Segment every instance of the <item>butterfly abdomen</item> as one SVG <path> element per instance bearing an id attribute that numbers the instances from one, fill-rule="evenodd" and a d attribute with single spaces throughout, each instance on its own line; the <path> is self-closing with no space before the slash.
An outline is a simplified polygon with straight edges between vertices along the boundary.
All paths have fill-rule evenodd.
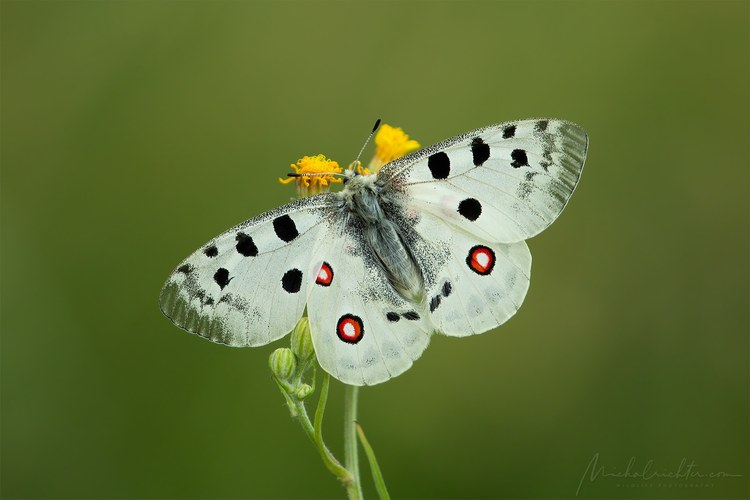
<path id="1" fill-rule="evenodd" d="M 424 277 L 403 235 L 400 227 L 391 217 L 390 211 L 384 208 L 383 193 L 385 188 L 375 182 L 375 176 L 358 176 L 351 179 L 342 193 L 351 216 L 355 218 L 362 231 L 364 241 L 376 264 L 384 273 L 396 292 L 406 300 L 416 305 L 424 304 Z"/>
<path id="2" fill-rule="evenodd" d="M 388 219 L 384 219 L 365 228 L 364 233 L 368 246 L 376 257 L 378 263 L 387 276 L 388 280 L 395 290 L 406 300 L 417 305 L 422 304 L 424 300 L 424 279 L 419 267 L 400 233 L 398 226 Z"/>

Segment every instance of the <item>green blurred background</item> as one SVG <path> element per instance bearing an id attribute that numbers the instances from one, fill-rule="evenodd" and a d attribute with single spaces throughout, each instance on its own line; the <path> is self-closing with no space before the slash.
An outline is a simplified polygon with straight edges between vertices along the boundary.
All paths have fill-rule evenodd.
<path id="1" fill-rule="evenodd" d="M 268 353 L 288 340 L 260 349 L 229 349 L 184 333 L 160 315 L 156 300 L 163 281 L 181 259 L 214 235 L 243 220 L 287 201 L 294 193 L 276 182 L 299 156 L 322 152 L 344 164 L 352 159 L 376 117 L 401 127 L 425 145 L 479 126 L 519 118 L 553 116 L 580 122 L 590 134 L 590 153 L 580 187 L 560 221 L 529 243 L 535 260 L 531 290 L 520 313 L 497 332 L 466 339 L 437 338 L 411 370 L 396 379 L 361 392 L 360 418 L 376 451 L 392 494 L 398 498 L 573 498 L 593 456 L 610 472 L 623 471 L 632 456 L 639 471 L 651 459 L 655 471 L 676 472 L 683 457 L 701 473 L 722 472 L 741 476 L 683 480 L 584 479 L 579 498 L 742 498 L 748 495 L 749 62 L 747 2 L 142 2 L 2 1 L 2 496 L 10 498 L 235 498 L 340 497 L 344 494 L 288 412 L 267 369 Z M 336 452 L 341 455 L 341 385 L 335 385 L 324 432 Z"/>

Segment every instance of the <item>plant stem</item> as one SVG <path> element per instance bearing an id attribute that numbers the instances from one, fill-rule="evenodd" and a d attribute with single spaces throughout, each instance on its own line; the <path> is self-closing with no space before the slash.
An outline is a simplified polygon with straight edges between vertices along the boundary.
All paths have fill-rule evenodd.
<path id="1" fill-rule="evenodd" d="M 357 432 L 371 467 L 373 478 L 378 495 L 381 500 L 391 500 L 385 484 L 384 479 L 373 450 L 367 439 L 361 426 L 357 421 L 356 426 Z"/>
<path id="2" fill-rule="evenodd" d="M 323 378 L 323 382 L 316 412 L 314 418 L 313 437 L 311 438 L 318 448 L 325 465 L 342 483 L 349 490 L 353 482 L 353 477 L 335 458 L 324 443 L 322 435 L 322 423 L 327 399 L 330 380 L 329 374 L 325 373 Z"/>
<path id="3" fill-rule="evenodd" d="M 352 488 L 347 488 L 350 500 L 355 498 L 359 499 L 363 498 L 359 471 L 358 454 L 358 446 L 356 426 L 358 397 L 358 387 L 351 385 L 345 385 L 344 408 L 344 456 L 346 469 L 352 474 L 353 478 Z"/>

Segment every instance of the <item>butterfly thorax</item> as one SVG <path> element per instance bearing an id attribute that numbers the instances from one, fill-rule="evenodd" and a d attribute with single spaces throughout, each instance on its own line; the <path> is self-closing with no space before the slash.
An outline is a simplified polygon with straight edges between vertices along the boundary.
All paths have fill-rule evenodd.
<path id="1" fill-rule="evenodd" d="M 423 304 L 425 295 L 423 276 L 404 236 L 403 230 L 395 220 L 392 201 L 388 199 L 390 190 L 386 185 L 379 183 L 376 175 L 356 175 L 348 178 L 344 189 L 340 194 L 350 215 L 353 219 L 353 224 L 361 228 L 363 240 L 374 260 L 385 274 L 393 287 L 404 299 L 415 304 Z"/>

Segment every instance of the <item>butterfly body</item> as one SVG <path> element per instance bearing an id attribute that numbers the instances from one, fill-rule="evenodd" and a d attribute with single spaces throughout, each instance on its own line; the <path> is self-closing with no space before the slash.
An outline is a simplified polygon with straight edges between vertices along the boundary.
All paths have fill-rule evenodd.
<path id="1" fill-rule="evenodd" d="M 376 384 L 402 373 L 422 354 L 434 332 L 457 337 L 485 332 L 507 321 L 519 308 L 527 292 L 532 258 L 525 241 L 547 227 L 563 210 L 579 179 L 589 142 L 584 131 L 572 123 L 551 119 L 510 122 L 475 130 L 395 160 L 373 175 L 348 174 L 342 191 L 305 198 L 253 218 L 216 237 L 183 261 L 167 280 L 160 297 L 161 309 L 176 325 L 211 340 L 233 346 L 260 346 L 287 335 L 307 307 L 313 342 L 320 365 L 338 379 L 354 385 Z"/>
<path id="2" fill-rule="evenodd" d="M 422 273 L 407 243 L 408 228 L 402 227 L 403 221 L 407 220 L 403 213 L 399 213 L 404 205 L 391 184 L 379 182 L 377 175 L 360 175 L 352 172 L 347 178 L 341 196 L 345 201 L 349 219 L 344 223 L 345 230 L 352 231 L 361 238 L 361 244 L 369 248 L 369 253 L 375 257 L 374 262 L 385 275 L 392 286 L 404 299 L 419 306 L 424 300 L 424 282 Z"/>

